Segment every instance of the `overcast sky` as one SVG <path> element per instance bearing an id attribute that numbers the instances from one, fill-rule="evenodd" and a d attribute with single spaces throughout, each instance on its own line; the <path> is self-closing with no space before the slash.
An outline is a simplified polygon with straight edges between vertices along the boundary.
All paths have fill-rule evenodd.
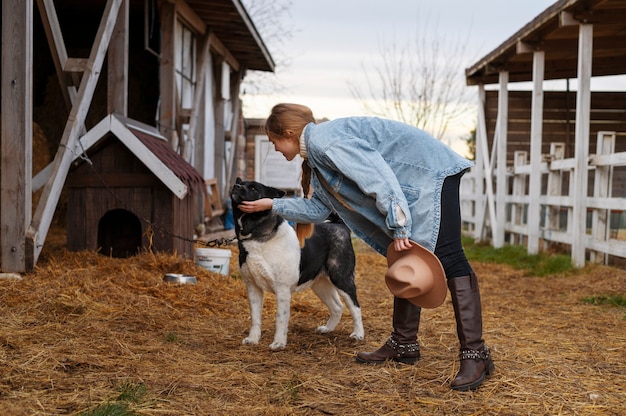
<path id="1" fill-rule="evenodd" d="M 495 48 L 544 10 L 553 4 L 554 0 L 384 0 L 293 0 L 290 16 L 284 17 L 286 27 L 292 31 L 292 38 L 282 47 L 291 60 L 289 67 L 277 69 L 278 80 L 284 89 L 284 93 L 265 96 L 243 95 L 245 116 L 265 118 L 273 105 L 278 102 L 297 102 L 310 106 L 318 118 L 326 117 L 331 119 L 344 116 L 363 115 L 364 111 L 360 103 L 352 98 L 348 81 L 359 81 L 364 75 L 364 65 L 371 67 L 380 54 L 380 45 L 390 45 L 395 40 L 404 42 L 416 33 L 416 25 L 424 23 L 426 15 L 436 29 L 436 33 L 450 40 L 468 37 L 468 51 L 464 67 L 458 69 L 460 74 L 464 74 L 464 69 Z M 463 125 L 454 127 L 460 131 L 471 128 L 472 119 Z"/>

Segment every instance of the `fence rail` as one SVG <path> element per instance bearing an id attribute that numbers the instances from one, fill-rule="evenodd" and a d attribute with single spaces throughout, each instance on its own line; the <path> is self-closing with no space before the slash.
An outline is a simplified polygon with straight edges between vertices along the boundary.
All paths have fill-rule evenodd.
<path id="1" fill-rule="evenodd" d="M 492 184 L 500 180 L 506 181 L 506 187 L 491 186 L 491 189 L 506 189 L 505 195 L 497 192 L 494 196 L 495 204 L 490 204 L 487 196 L 489 189 L 483 173 L 474 168 L 465 175 L 461 183 L 461 208 L 465 232 L 480 242 L 489 239 L 494 227 L 490 223 L 496 216 L 488 211 L 501 204 L 505 205 L 505 218 L 498 218 L 498 227 L 503 227 L 506 242 L 512 244 L 527 244 L 530 235 L 538 235 L 544 249 L 555 243 L 566 245 L 583 244 L 586 261 L 608 263 L 610 256 L 626 258 L 626 241 L 620 238 L 620 230 L 624 230 L 624 213 L 626 209 L 626 198 L 614 195 L 613 189 L 624 180 L 623 170 L 616 175 L 616 168 L 626 166 L 626 152 L 615 152 L 616 132 L 600 131 L 597 135 L 596 154 L 589 154 L 584 175 L 576 175 L 577 162 L 575 158 L 564 159 L 565 143 L 550 143 L 550 153 L 543 155 L 539 170 L 532 172 L 527 151 L 515 151 L 513 163 L 507 170 L 506 178 L 499 178 L 491 173 Z M 541 175 L 541 191 L 538 198 L 539 211 L 528 212 L 538 204 L 531 204 L 529 185 L 531 175 Z M 578 226 L 585 227 L 580 241 L 574 242 L 574 228 Z M 584 188 L 574 186 L 578 177 L 585 182 Z M 588 189 L 585 196 L 575 194 L 577 189 Z M 527 221 L 533 215 L 538 215 L 541 221 Z M 529 224 L 538 224 L 539 229 L 531 230 Z M 581 264 L 580 259 L 574 259 L 574 264 Z M 575 217 L 575 211 L 583 213 Z M 577 221 L 585 222 L 580 226 Z"/>

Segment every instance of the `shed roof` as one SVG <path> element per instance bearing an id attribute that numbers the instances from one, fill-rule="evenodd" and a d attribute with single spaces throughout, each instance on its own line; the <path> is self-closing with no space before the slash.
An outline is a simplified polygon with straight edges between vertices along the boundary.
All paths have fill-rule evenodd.
<path id="1" fill-rule="evenodd" d="M 468 85 L 498 83 L 499 71 L 508 71 L 510 82 L 532 81 L 532 73 L 533 51 L 540 50 L 545 51 L 545 80 L 575 78 L 577 74 L 577 60 L 579 24 L 586 23 L 593 24 L 593 53 L 592 72 L 593 76 L 626 74 L 626 0 L 559 0 L 466 70 L 466 81 Z"/>
<path id="2" fill-rule="evenodd" d="M 252 70 L 273 71 L 275 66 L 274 62 L 254 24 L 240 0 L 186 0 L 189 5 L 216 35 L 244 67 Z"/>
<path id="3" fill-rule="evenodd" d="M 75 160 L 82 159 L 81 155 L 84 151 L 88 153 L 101 145 L 112 134 L 125 146 L 173 193 L 181 200 L 191 192 L 199 194 L 206 192 L 203 177 L 199 172 L 172 149 L 167 141 L 156 128 L 131 119 L 126 118 L 116 114 L 109 114 L 86 133 L 79 141 L 73 154 Z"/>
<path id="4" fill-rule="evenodd" d="M 156 132 L 150 132 L 134 127 L 131 123 L 126 123 L 126 127 L 137 137 L 146 148 L 150 151 L 186 185 L 189 190 L 197 194 L 201 195 L 206 191 L 205 182 L 201 174 L 179 154 L 173 150 L 171 146 L 163 136 Z"/>

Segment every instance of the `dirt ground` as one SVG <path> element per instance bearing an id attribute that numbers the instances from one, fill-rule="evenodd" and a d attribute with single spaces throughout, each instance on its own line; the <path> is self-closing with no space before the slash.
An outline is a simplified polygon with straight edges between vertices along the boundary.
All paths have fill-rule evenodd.
<path id="1" fill-rule="evenodd" d="M 328 317 L 324 305 L 309 291 L 298 293 L 293 298 L 288 346 L 280 353 L 267 349 L 272 339 L 275 305 L 273 296 L 266 297 L 261 344 L 247 347 L 240 343 L 248 332 L 249 316 L 244 285 L 238 277 L 236 246 L 231 246 L 230 277 L 212 273 L 172 255 L 145 253 L 130 259 L 112 259 L 93 253 L 69 253 L 53 242 L 47 245 L 35 271 L 18 280 L 0 280 L 0 415 L 46 415 L 79 414 L 113 403 L 126 405 L 130 415 L 488 415 L 626 415 L 626 311 L 622 308 L 592 305 L 581 301 L 585 297 L 626 293 L 626 270 L 591 265 L 570 276 L 534 277 L 498 264 L 474 264 L 481 286 L 486 341 L 492 351 L 497 371 L 475 392 L 453 392 L 448 385 L 458 367 L 458 343 L 449 295 L 442 307 L 423 311 L 420 332 L 422 359 L 415 365 L 389 364 L 373 366 L 355 364 L 354 353 L 379 347 L 389 335 L 392 299 L 384 283 L 385 259 L 356 243 L 358 268 L 357 282 L 366 335 L 364 342 L 349 339 L 352 323 L 348 310 L 335 333 L 319 334 L 314 331 Z M 192 274 L 198 278 L 198 285 L 174 285 L 162 282 L 165 272 Z M 124 394 L 130 388 L 142 394 L 130 401 Z"/>

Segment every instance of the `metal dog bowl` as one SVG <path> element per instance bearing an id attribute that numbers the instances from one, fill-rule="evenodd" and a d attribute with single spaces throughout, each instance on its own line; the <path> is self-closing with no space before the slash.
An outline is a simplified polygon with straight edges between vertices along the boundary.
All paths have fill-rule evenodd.
<path id="1" fill-rule="evenodd" d="M 164 282 L 181 284 L 196 284 L 197 280 L 195 276 L 187 275 L 183 274 L 169 273 L 164 276 L 163 280 Z"/>

